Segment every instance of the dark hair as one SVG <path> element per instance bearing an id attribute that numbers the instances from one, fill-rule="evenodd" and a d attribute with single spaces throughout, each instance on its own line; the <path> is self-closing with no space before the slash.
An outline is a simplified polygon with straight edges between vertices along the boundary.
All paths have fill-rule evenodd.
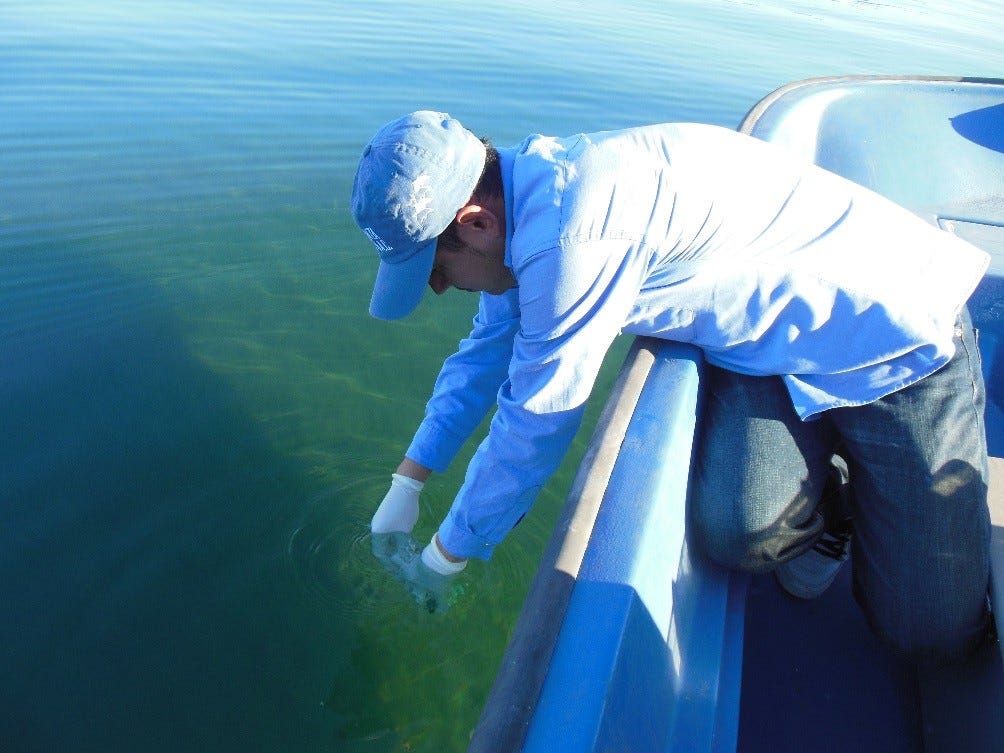
<path id="1" fill-rule="evenodd" d="M 486 159 L 482 174 L 470 198 L 481 200 L 503 196 L 503 189 L 499 154 L 487 137 L 480 137 L 486 148 Z M 449 250 L 457 250 L 463 246 L 457 233 L 457 223 L 454 219 L 450 224 L 438 237 L 437 246 Z"/>

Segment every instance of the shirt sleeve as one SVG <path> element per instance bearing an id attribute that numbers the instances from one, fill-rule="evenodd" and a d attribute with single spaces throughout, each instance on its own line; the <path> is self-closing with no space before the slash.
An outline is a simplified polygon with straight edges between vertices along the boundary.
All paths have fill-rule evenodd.
<path id="1" fill-rule="evenodd" d="M 512 354 L 514 337 L 519 327 L 519 312 L 517 290 L 500 295 L 482 294 L 470 336 L 461 341 L 456 353 L 446 360 L 438 376 L 423 419 L 406 453 L 408 458 L 439 473 L 445 470 L 461 447 L 495 403 L 500 387 L 505 380 Z"/>
<path id="2" fill-rule="evenodd" d="M 605 355 L 637 296 L 643 274 L 638 254 L 626 253 L 624 240 L 576 244 L 573 249 L 558 247 L 541 252 L 518 269 L 520 313 L 520 328 L 515 337 L 508 376 L 499 393 L 498 408 L 488 434 L 471 461 L 465 481 L 438 533 L 446 550 L 455 556 L 489 558 L 495 547 L 529 509 L 543 485 L 559 466 L 580 424 L 584 407 Z"/>

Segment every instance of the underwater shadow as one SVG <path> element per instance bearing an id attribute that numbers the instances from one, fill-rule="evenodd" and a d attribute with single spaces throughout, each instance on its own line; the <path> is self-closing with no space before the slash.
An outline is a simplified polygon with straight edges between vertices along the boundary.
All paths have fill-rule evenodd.
<path id="1" fill-rule="evenodd" d="M 191 353 L 167 297 L 155 286 L 92 260 L 72 260 L 72 284 L 56 285 L 60 271 L 38 259 L 66 255 L 59 249 L 32 249 L 5 259 L 4 275 L 14 286 L 0 313 L 0 332 L 5 364 L 0 380 L 0 421 L 9 440 L 0 458 L 3 495 L 0 517 L 1 598 L 9 608 L 0 628 L 0 698 L 5 706 L 0 734 L 11 750 L 193 750 L 240 751 L 325 748 L 334 723 L 303 698 L 301 669 L 316 664 L 317 627 L 297 623 L 296 601 L 277 570 L 300 501 L 308 496 L 306 468 L 277 452 L 228 384 Z"/>

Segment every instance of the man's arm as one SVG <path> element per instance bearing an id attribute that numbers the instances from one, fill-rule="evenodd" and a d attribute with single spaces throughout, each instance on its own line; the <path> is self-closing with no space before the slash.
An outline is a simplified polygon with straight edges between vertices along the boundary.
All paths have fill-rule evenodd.
<path id="1" fill-rule="evenodd" d="M 452 555 L 488 559 L 495 547 L 530 508 L 538 492 L 560 464 L 578 428 L 586 402 L 609 345 L 617 335 L 636 298 L 646 272 L 647 255 L 643 247 L 613 239 L 569 244 L 540 251 L 520 269 L 520 330 L 515 336 L 508 380 L 498 394 L 498 409 L 487 435 L 469 465 L 465 481 L 439 531 L 439 541 Z"/>
<path id="2" fill-rule="evenodd" d="M 396 473 L 416 480 L 424 483 L 432 473 L 431 469 L 405 457 L 396 469 Z"/>
<path id="3" fill-rule="evenodd" d="M 519 324 L 517 296 L 514 292 L 497 296 L 482 295 L 472 332 L 460 345 L 459 351 L 448 359 L 440 372 L 432 397 L 427 405 L 426 415 L 407 452 L 392 476 L 392 484 L 371 521 L 371 529 L 374 533 L 411 532 L 419 517 L 419 496 L 425 482 L 434 470 L 443 471 L 459 447 L 495 401 L 498 390 L 505 377 L 512 351 L 512 341 Z M 436 548 L 446 562 L 456 564 L 463 561 L 445 550 L 440 543 Z"/>
<path id="4" fill-rule="evenodd" d="M 498 390 L 505 380 L 512 355 L 513 340 L 519 328 L 519 313 L 517 291 L 512 290 L 499 296 L 482 294 L 471 334 L 461 342 L 457 351 L 445 361 L 436 381 L 433 393 L 426 406 L 426 414 L 405 454 L 407 458 L 435 472 L 444 471 L 487 413 L 496 406 Z"/>

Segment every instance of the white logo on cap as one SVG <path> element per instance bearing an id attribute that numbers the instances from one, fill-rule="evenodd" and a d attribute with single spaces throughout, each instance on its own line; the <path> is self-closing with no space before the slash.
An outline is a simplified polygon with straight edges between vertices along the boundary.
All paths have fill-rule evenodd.
<path id="1" fill-rule="evenodd" d="M 393 252 L 393 247 L 388 244 L 371 228 L 367 226 L 368 227 L 363 228 L 364 233 L 369 237 L 376 247 L 379 252 Z"/>

